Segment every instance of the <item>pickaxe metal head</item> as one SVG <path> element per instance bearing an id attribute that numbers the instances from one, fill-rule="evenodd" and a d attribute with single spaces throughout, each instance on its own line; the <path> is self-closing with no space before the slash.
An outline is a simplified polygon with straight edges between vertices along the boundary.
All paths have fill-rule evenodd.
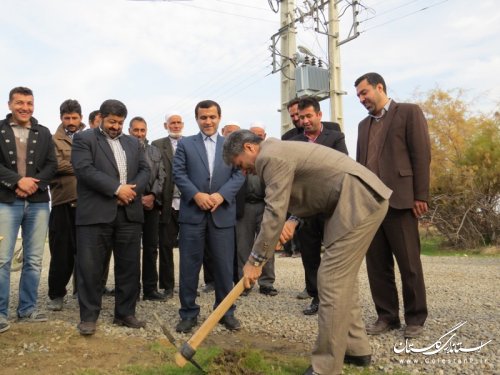
<path id="1" fill-rule="evenodd" d="M 196 352 L 187 342 L 179 349 L 177 345 L 174 336 L 170 332 L 165 324 L 164 325 L 155 312 L 153 314 L 164 334 L 168 340 L 178 351 L 184 358 L 191 363 L 203 373 L 205 374 L 205 372 L 201 366 L 195 361 L 193 357 Z"/>

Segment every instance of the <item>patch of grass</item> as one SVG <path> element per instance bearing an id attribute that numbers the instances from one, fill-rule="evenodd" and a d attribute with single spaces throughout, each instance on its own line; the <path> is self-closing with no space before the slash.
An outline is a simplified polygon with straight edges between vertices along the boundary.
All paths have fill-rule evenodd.
<path id="1" fill-rule="evenodd" d="M 493 251 L 489 252 L 485 252 L 483 248 L 473 249 L 457 249 L 446 247 L 443 237 L 436 235 L 422 235 L 421 238 L 421 243 L 422 255 L 433 256 L 457 256 L 461 257 L 474 256 L 500 256 L 498 253 Z"/>
<path id="2" fill-rule="evenodd" d="M 309 365 L 309 358 L 290 355 L 285 355 L 273 352 L 267 352 L 259 350 L 246 348 L 238 351 L 228 350 L 224 350 L 217 347 L 203 348 L 198 350 L 195 356 L 196 360 L 205 371 L 207 375 L 302 375 Z M 162 375 L 166 374 L 171 375 L 199 375 L 202 373 L 192 365 L 188 363 L 184 368 L 180 368 L 175 365 L 174 360 L 175 349 L 167 348 L 169 353 L 165 364 L 158 366 L 147 367 L 143 366 L 129 366 L 126 370 L 126 374 L 140 375 Z M 381 370 L 370 368 L 362 368 L 354 366 L 344 366 L 343 373 L 347 375 L 381 375 L 385 373 Z M 408 372 L 394 372 L 394 374 L 401 375 L 408 375 Z"/>

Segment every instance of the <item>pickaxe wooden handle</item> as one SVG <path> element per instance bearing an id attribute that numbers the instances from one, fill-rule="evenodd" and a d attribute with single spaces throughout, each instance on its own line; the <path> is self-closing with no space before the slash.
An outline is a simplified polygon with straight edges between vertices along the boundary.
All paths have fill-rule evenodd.
<path id="1" fill-rule="evenodd" d="M 180 367 L 184 367 L 187 362 L 194 356 L 196 350 L 199 346 L 218 323 L 219 321 L 234 303 L 244 290 L 244 278 L 242 278 L 204 322 L 200 327 L 175 355 L 175 362 Z"/>

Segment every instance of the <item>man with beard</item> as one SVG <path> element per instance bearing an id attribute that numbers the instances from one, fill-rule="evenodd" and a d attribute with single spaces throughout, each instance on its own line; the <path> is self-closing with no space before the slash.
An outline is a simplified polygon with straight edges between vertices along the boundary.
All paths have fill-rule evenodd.
<path id="1" fill-rule="evenodd" d="M 312 365 L 304 374 L 342 374 L 343 362 L 367 367 L 371 361 L 371 350 L 364 326 L 359 305 L 357 280 L 359 269 L 369 245 L 386 212 L 391 191 L 371 172 L 344 154 L 330 148 L 307 142 L 283 142 L 272 138 L 264 141 L 249 131 L 241 130 L 230 135 L 224 144 L 223 158 L 225 162 L 242 170 L 244 174 L 252 173 L 260 177 L 265 185 L 266 204 L 260 230 L 243 270 L 245 287 L 250 287 L 261 276 L 263 263 L 272 257 L 276 242 L 287 242 L 294 235 L 284 230 L 287 211 L 298 217 L 307 217 L 318 214 L 325 214 L 324 240 L 325 250 L 318 273 L 318 290 L 320 302 L 318 316 L 318 336 L 312 355 Z"/>
<path id="2" fill-rule="evenodd" d="M 76 214 L 77 236 L 77 247 L 78 297 L 80 308 L 80 322 L 77 327 L 81 335 L 94 335 L 102 303 L 102 277 L 106 254 L 109 249 L 113 249 L 115 264 L 115 295 L 114 324 L 135 328 L 144 328 L 146 324 L 135 317 L 140 271 L 140 251 L 141 229 L 144 218 L 141 197 L 148 183 L 150 170 L 144 157 L 144 150 L 136 138 L 122 134 L 123 124 L 127 114 L 127 109 L 123 103 L 117 100 L 105 100 L 100 108 L 102 122 L 100 127 L 76 134 L 73 141 L 72 162 L 77 179 L 78 203 Z"/>
<path id="3" fill-rule="evenodd" d="M 173 249 L 176 244 L 179 231 L 179 225 L 178 221 L 180 202 L 180 191 L 174 184 L 172 170 L 173 160 L 178 143 L 181 140 L 184 124 L 181 116 L 175 112 L 166 115 L 164 126 L 169 136 L 153 141 L 152 145 L 158 148 L 161 152 L 165 170 L 165 175 L 161 197 L 161 202 L 159 226 L 159 286 L 163 291 L 163 295 L 168 299 L 173 298 L 175 282 L 174 269 Z"/>
<path id="4" fill-rule="evenodd" d="M 422 111 L 417 105 L 408 103 L 398 103 L 388 97 L 386 85 L 382 76 L 377 73 L 368 73 L 355 80 L 355 86 L 360 103 L 368 110 L 369 115 L 359 123 L 356 160 L 372 171 L 394 192 L 389 201 L 389 209 L 385 218 L 375 236 L 366 256 L 366 262 L 371 291 L 378 317 L 376 321 L 367 327 L 367 334 L 377 335 L 400 327 L 398 292 L 395 281 L 394 258 L 396 259 L 401 276 L 403 293 L 405 328 L 404 337 L 413 338 L 422 334 L 423 326 L 428 314 L 424 278 L 420 255 L 420 241 L 418 229 L 418 218 L 427 212 L 428 208 L 431 152 L 427 123 Z"/>
<path id="5" fill-rule="evenodd" d="M 61 123 L 53 137 L 57 161 L 57 172 L 50 185 L 51 199 L 52 205 L 49 220 L 49 245 L 51 256 L 48 280 L 49 289 L 48 294 L 50 299 L 47 305 L 48 309 L 54 311 L 62 311 L 64 298 L 67 293 L 66 287 L 73 273 L 76 254 L 76 234 L 75 217 L 77 201 L 77 195 L 76 186 L 77 182 L 71 162 L 71 151 L 74 135 L 85 127 L 82 121 L 82 113 L 80 104 L 76 100 L 68 99 L 60 105 L 60 115 Z"/>

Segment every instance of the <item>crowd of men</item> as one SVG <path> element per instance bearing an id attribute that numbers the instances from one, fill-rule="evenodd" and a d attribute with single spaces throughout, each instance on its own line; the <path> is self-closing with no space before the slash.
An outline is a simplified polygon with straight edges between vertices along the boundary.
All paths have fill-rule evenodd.
<path id="1" fill-rule="evenodd" d="M 114 324 L 141 329 L 147 324 L 136 317 L 136 301 L 142 299 L 161 302 L 174 297 L 174 247 L 179 246 L 179 316 L 176 332 L 190 333 L 197 324 L 200 308 L 197 302 L 200 270 L 204 270 L 206 290 L 215 290 L 214 308 L 222 301 L 241 277 L 245 278 L 246 296 L 257 283 L 260 293 L 271 297 L 279 294 L 275 286 L 275 250 L 294 241 L 300 249 L 306 287 L 296 298 L 312 300 L 302 313 L 319 317 L 319 333 L 308 374 L 340 374 L 344 362 L 366 367 L 372 360 L 367 336 L 400 328 L 399 305 L 394 272 L 394 257 L 401 272 L 407 339 L 421 335 L 427 315 L 426 296 L 420 253 L 418 218 L 428 210 L 430 147 L 426 121 L 417 105 L 397 103 L 388 97 L 385 81 L 378 73 L 368 73 L 355 80 L 357 95 L 369 114 L 359 125 L 356 161 L 348 157 L 344 136 L 338 124 L 323 121 L 319 103 L 313 96 L 294 99 L 287 106 L 294 128 L 281 136 L 283 141 L 267 138 L 265 126 L 257 121 L 244 131 L 234 120 L 219 129 L 223 111 L 217 102 L 205 99 L 195 106 L 195 118 L 200 131 L 195 135 L 183 136 L 184 121 L 178 113 L 167 114 L 164 125 L 168 135 L 151 143 L 147 140 L 148 126 L 145 119 L 137 115 L 128 122 L 128 136 L 122 131 L 128 114 L 126 106 L 118 100 L 107 100 L 89 115 L 89 130 L 84 126 L 81 105 L 69 98 L 60 105 L 61 123 L 53 135 L 33 117 L 34 101 L 32 90 L 21 86 L 10 90 L 8 106 L 11 112 L 0 124 L 0 261 L 0 333 L 9 330 L 10 269 L 19 228 L 23 245 L 23 260 L 16 313 L 19 321 L 44 322 L 48 316 L 36 307 L 46 232 L 51 254 L 48 282 L 48 310 L 61 311 L 71 278 L 80 309 L 79 334 L 94 335 L 105 291 L 115 294 Z M 362 321 L 357 294 L 357 272 L 366 254 L 369 281 L 378 319 L 366 327 Z M 231 331 L 241 329 L 233 305 L 219 322 Z M 114 291 L 106 290 L 111 255 L 114 259 Z"/>

